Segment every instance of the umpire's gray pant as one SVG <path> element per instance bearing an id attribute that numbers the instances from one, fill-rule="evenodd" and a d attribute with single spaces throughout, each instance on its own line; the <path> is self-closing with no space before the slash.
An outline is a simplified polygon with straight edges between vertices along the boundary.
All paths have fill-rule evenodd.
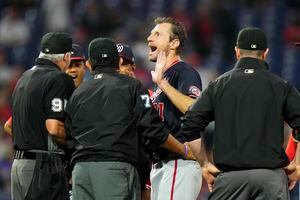
<path id="1" fill-rule="evenodd" d="M 31 183 L 34 171 L 36 161 L 35 160 L 23 159 L 14 159 L 11 172 L 11 189 L 12 199 L 15 200 L 24 200 L 28 191 L 29 187 Z"/>
<path id="2" fill-rule="evenodd" d="M 209 200 L 276 200 L 288 200 L 290 199 L 288 187 L 288 182 L 287 177 L 283 169 L 254 169 L 250 170 L 245 170 L 225 172 L 220 173 L 216 178 L 213 190 L 210 196 L 209 195 Z"/>
<path id="3" fill-rule="evenodd" d="M 127 163 L 123 162 L 80 162 L 76 163 L 72 173 L 72 199 L 75 200 L 140 200 L 141 196 L 140 191 L 140 186 L 138 173 L 135 167 Z"/>

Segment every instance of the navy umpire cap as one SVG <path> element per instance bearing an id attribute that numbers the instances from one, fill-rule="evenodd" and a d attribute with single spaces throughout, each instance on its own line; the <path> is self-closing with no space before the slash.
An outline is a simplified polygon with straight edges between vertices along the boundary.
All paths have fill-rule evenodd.
<path id="1" fill-rule="evenodd" d="M 117 44 L 117 49 L 120 57 L 124 58 L 125 59 L 131 63 L 131 64 L 135 64 L 133 63 L 135 62 L 134 55 L 130 46 L 122 44 Z"/>
<path id="2" fill-rule="evenodd" d="M 79 61 L 84 60 L 82 61 L 86 60 L 83 50 L 81 46 L 77 44 L 72 44 L 72 50 L 73 54 L 71 56 L 71 60 L 77 60 Z"/>
<path id="3" fill-rule="evenodd" d="M 41 44 L 41 51 L 46 54 L 61 54 L 72 51 L 72 40 L 71 36 L 67 33 L 63 32 L 49 32 L 42 37 Z"/>
<path id="4" fill-rule="evenodd" d="M 108 38 L 96 38 L 90 42 L 88 49 L 89 59 L 92 63 L 92 66 L 111 67 L 118 67 L 119 57 L 119 56 L 115 42 L 112 39 Z"/>
<path id="5" fill-rule="evenodd" d="M 263 30 L 259 28 L 255 27 L 248 27 L 243 29 L 238 33 L 237 40 L 237 46 L 239 49 L 252 50 L 263 50 L 267 49 L 267 39 L 265 34 Z"/>

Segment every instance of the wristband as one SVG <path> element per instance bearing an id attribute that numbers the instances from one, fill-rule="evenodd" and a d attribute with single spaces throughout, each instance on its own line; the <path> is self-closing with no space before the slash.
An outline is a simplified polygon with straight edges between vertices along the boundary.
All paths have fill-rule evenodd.
<path id="1" fill-rule="evenodd" d="M 188 150 L 189 151 L 187 146 L 188 145 L 184 144 L 184 157 L 186 158 L 188 154 Z"/>

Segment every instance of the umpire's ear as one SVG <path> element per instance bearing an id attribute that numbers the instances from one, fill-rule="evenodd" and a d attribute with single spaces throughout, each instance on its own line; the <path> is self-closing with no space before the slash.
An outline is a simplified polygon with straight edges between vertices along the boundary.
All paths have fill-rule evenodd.
<path id="1" fill-rule="evenodd" d="M 91 64 L 89 60 L 88 59 L 85 63 L 90 72 L 92 72 L 92 68 Z"/>

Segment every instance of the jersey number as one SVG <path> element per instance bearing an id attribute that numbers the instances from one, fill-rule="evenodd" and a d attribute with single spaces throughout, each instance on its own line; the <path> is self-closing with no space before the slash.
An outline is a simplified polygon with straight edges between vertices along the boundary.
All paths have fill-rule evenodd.
<path id="1" fill-rule="evenodd" d="M 140 96 L 142 97 L 141 98 L 144 102 L 145 109 L 146 108 L 150 108 L 151 106 L 150 102 L 150 98 L 148 94 L 144 94 Z"/>
<path id="2" fill-rule="evenodd" d="M 51 108 L 53 112 L 59 112 L 63 111 L 67 103 L 67 102 L 65 99 L 63 102 L 63 100 L 59 98 L 56 98 L 52 99 L 51 103 L 52 107 Z"/>
<path id="3" fill-rule="evenodd" d="M 153 103 L 153 107 L 158 111 L 159 116 L 163 122 L 164 120 L 164 103 L 160 102 L 158 103 Z"/>

